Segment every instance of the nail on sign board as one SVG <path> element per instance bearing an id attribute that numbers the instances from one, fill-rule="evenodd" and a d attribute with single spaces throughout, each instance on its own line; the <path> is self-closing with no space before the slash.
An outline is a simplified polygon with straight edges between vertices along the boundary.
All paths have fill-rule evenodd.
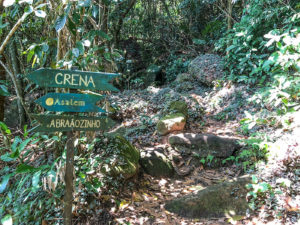
<path id="1" fill-rule="evenodd" d="M 104 98 L 104 96 L 93 95 L 87 94 L 62 93 L 49 93 L 44 96 L 34 101 L 49 111 L 64 112 L 105 112 L 104 110 L 96 106 L 97 101 L 98 101 Z"/>
<path id="2" fill-rule="evenodd" d="M 38 131 L 43 132 L 51 132 L 72 131 L 105 131 L 115 125 L 114 121 L 108 117 L 94 117 L 74 116 L 52 115 L 39 115 L 33 114 L 32 117 L 38 121 L 41 125 L 35 128 L 34 130 L 38 132 Z"/>
<path id="3" fill-rule="evenodd" d="M 39 69 L 33 72 L 28 75 L 28 79 L 42 87 L 66 88 L 77 89 L 95 90 L 108 91 L 120 91 L 108 82 L 119 76 L 119 74 L 99 72 L 87 72 L 70 70 L 50 69 L 42 68 L 44 69 Z"/>

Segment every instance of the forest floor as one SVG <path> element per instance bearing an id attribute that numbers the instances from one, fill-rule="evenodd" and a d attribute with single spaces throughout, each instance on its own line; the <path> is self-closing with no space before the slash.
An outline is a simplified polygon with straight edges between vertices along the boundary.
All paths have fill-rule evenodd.
<path id="1" fill-rule="evenodd" d="M 122 118 L 122 127 L 126 128 L 126 135 L 137 148 L 147 150 L 161 148 L 167 154 L 170 147 L 168 143 L 168 136 L 159 136 L 156 131 L 156 124 L 158 117 L 164 114 L 170 101 L 183 100 L 189 104 L 189 119 L 185 130 L 180 132 L 191 133 L 210 133 L 221 136 L 242 139 L 247 139 L 249 135 L 245 135 L 241 129 L 240 120 L 245 117 L 244 110 L 255 112 L 260 110 L 254 105 L 247 102 L 251 95 L 251 91 L 243 86 L 238 87 L 229 85 L 222 88 L 212 89 L 205 87 L 200 87 L 193 82 L 186 84 L 190 88 L 186 89 L 177 83 L 170 87 L 157 88 L 149 87 L 145 90 L 136 90 L 128 91 L 112 96 L 110 100 L 119 106 L 117 118 Z M 174 198 L 197 192 L 208 186 L 240 176 L 246 172 L 240 166 L 229 165 L 225 167 L 215 168 L 200 167 L 192 168 L 190 173 L 185 176 L 176 176 L 172 178 L 155 178 L 141 172 L 134 182 L 134 188 L 126 189 L 126 184 L 119 197 L 119 207 L 108 209 L 110 214 L 118 224 L 219 224 L 295 224 L 300 215 L 298 206 L 296 203 L 300 196 L 297 190 L 300 186 L 299 175 L 294 182 L 295 193 L 289 193 L 282 198 L 285 215 L 276 219 L 266 216 L 260 216 L 258 212 L 255 216 L 232 218 L 225 218 L 194 219 L 184 218 L 165 210 L 164 206 L 167 201 Z M 272 129 L 267 129 L 261 132 L 269 133 L 276 139 L 281 134 Z M 188 159 L 184 159 L 176 166 L 183 168 L 190 167 Z M 289 210 L 290 206 L 286 204 L 286 198 L 293 199 L 290 205 L 297 205 L 296 210 Z M 89 224 L 102 224 L 100 219 L 96 214 Z M 300 153 L 295 146 L 293 153 L 298 163 L 300 158 Z M 287 173 L 280 171 L 278 177 L 286 177 Z M 273 162 L 275 172 L 278 164 Z M 262 210 L 266 215 L 268 210 Z M 285 157 L 291 156 L 287 153 Z"/>
<path id="2" fill-rule="evenodd" d="M 287 118 L 294 122 L 291 127 L 253 127 L 254 131 L 269 135 L 272 143 L 281 138 L 284 148 L 280 149 L 282 153 L 280 157 L 270 157 L 268 164 L 262 169 L 265 173 L 260 172 L 258 166 L 254 170 L 246 171 L 243 167 L 233 164 L 227 164 L 217 168 L 213 168 L 203 165 L 196 167 L 190 164 L 192 158 L 183 158 L 175 166 L 177 170 L 190 171 L 185 175 L 176 174 L 170 178 L 156 178 L 146 174 L 142 168 L 135 177 L 124 181 L 119 190 L 113 195 L 104 192 L 99 194 L 96 205 L 92 210 L 83 208 L 79 209 L 84 213 L 75 214 L 75 224 L 87 225 L 130 224 L 134 225 L 143 224 L 147 225 L 168 224 L 172 225 L 195 224 L 219 225 L 224 224 L 296 224 L 300 217 L 299 205 L 300 199 L 300 154 L 298 138 L 300 134 L 300 116 L 298 112 L 298 117 Z M 168 142 L 168 135 L 164 136 L 159 135 L 156 130 L 157 121 L 168 112 L 168 107 L 171 102 L 181 100 L 186 102 L 188 106 L 188 120 L 184 130 L 179 133 L 209 133 L 224 137 L 228 137 L 243 140 L 250 138 L 250 134 L 243 129 L 240 122 L 245 116 L 245 110 L 253 113 L 260 112 L 261 108 L 249 101 L 255 92 L 248 87 L 228 84 L 218 88 L 209 88 L 192 81 L 182 82 L 163 87 L 149 87 L 143 90 L 128 90 L 109 96 L 109 102 L 114 103 L 110 106 L 115 108 L 114 119 L 120 122 L 116 130 L 122 128 L 125 136 L 140 150 L 150 150 L 161 149 L 167 157 L 172 149 Z M 271 207 L 261 207 L 256 214 L 245 217 L 231 218 L 232 217 L 194 219 L 182 217 L 168 211 L 164 207 L 167 201 L 179 197 L 198 192 L 209 186 L 241 176 L 246 173 L 257 174 L 263 181 L 267 181 L 284 192 Z M 277 185 L 277 178 L 285 178 L 291 180 L 289 188 L 284 188 L 279 182 Z M 279 217 L 274 216 L 272 210 L 283 214 Z M 274 204 L 281 210 L 273 210 Z"/>

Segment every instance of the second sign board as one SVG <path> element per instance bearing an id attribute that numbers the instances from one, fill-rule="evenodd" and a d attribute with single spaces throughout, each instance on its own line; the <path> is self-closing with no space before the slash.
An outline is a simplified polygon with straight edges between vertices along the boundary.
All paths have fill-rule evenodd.
<path id="1" fill-rule="evenodd" d="M 104 110 L 96 106 L 96 103 L 100 100 L 104 98 L 104 96 L 91 95 L 87 94 L 62 93 L 48 93 L 48 94 L 36 100 L 35 102 L 39 104 L 47 110 L 49 111 L 64 112 L 105 112 Z"/>

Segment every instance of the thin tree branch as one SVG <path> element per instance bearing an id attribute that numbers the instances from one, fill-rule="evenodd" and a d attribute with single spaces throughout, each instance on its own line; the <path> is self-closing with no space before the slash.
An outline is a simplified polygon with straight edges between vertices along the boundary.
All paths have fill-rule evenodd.
<path id="1" fill-rule="evenodd" d="M 6 37 L 2 44 L 0 48 L 0 55 L 2 55 L 6 46 L 13 35 L 17 30 L 19 27 L 24 21 L 29 14 L 25 12 L 23 15 L 17 22 Z"/>
<path id="2" fill-rule="evenodd" d="M 99 30 L 100 28 L 99 24 L 98 26 L 95 20 L 90 16 L 88 16 L 88 19 L 93 26 L 93 27 L 95 30 Z"/>
<path id="3" fill-rule="evenodd" d="M 232 20 L 237 23 L 237 22 L 233 17 L 229 15 L 229 13 L 224 10 L 219 6 L 216 4 L 216 5 L 226 16 L 231 17 Z"/>

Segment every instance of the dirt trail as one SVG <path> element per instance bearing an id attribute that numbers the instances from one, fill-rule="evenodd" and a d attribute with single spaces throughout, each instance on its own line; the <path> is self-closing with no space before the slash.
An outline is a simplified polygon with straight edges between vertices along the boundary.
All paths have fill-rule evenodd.
<path id="1" fill-rule="evenodd" d="M 234 165 L 229 167 L 223 167 L 214 169 L 201 167 L 192 168 L 192 172 L 186 176 L 176 176 L 173 178 L 155 178 L 144 173 L 136 182 L 136 186 L 134 191 L 128 191 L 121 196 L 122 200 L 120 204 L 120 208 L 115 215 L 116 216 L 115 221 L 121 224 L 143 224 L 147 225 L 164 224 L 214 224 L 219 225 L 224 224 L 228 224 L 228 218 L 197 219 L 191 219 L 183 218 L 175 214 L 169 212 L 164 209 L 164 204 L 169 200 L 189 194 L 198 192 L 208 186 L 222 182 L 238 176 L 243 172 Z M 201 127 L 201 132 L 199 129 L 193 128 L 184 131 L 193 133 L 202 132 L 207 132 L 226 137 L 242 138 L 236 132 L 237 123 L 235 122 L 224 123 L 207 118 L 206 127 Z M 168 147 L 167 141 L 167 137 L 161 139 L 162 143 L 154 147 Z M 189 167 L 189 159 L 188 161 L 177 164 L 178 169 L 181 167 Z"/>

